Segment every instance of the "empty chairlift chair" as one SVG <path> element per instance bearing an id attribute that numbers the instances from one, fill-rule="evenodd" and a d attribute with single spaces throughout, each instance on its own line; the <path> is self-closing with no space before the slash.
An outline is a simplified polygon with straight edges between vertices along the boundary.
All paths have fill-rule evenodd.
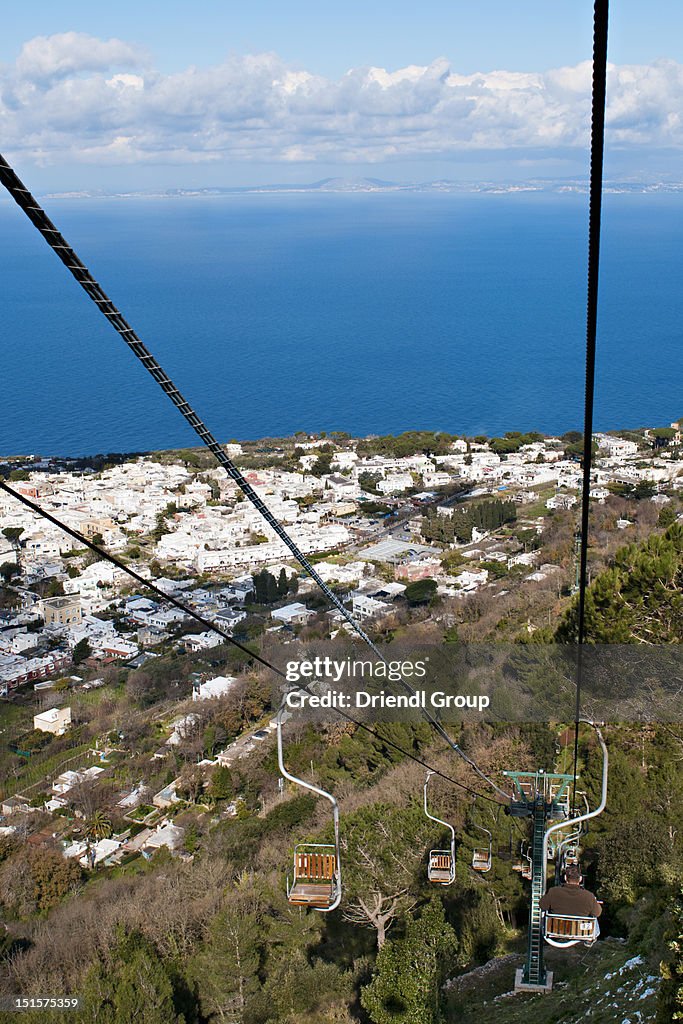
<path id="1" fill-rule="evenodd" d="M 484 827 L 474 822 L 475 827 L 488 835 L 488 846 L 475 848 L 472 855 L 472 869 L 478 872 L 488 872 L 492 866 L 492 833 Z"/>
<path id="2" fill-rule="evenodd" d="M 320 910 L 331 910 L 335 901 L 338 875 L 338 857 L 334 846 L 323 844 L 300 844 L 295 847 L 293 879 L 290 883 L 288 878 L 287 894 L 289 903 L 308 906 Z"/>
<path id="3" fill-rule="evenodd" d="M 289 773 L 284 764 L 281 713 L 277 716 L 277 741 L 279 769 L 285 779 L 328 800 L 332 804 L 334 828 L 334 844 L 304 843 L 295 846 L 293 862 L 293 876 L 287 878 L 287 898 L 290 903 L 315 909 L 322 912 L 329 912 L 337 908 L 341 900 L 341 875 L 339 813 L 336 799 L 328 792 Z"/>
<path id="4" fill-rule="evenodd" d="M 426 817 L 448 829 L 451 835 L 450 849 L 430 850 L 427 874 L 429 882 L 436 884 L 447 885 L 452 884 L 455 878 L 455 830 L 450 824 L 436 817 L 429 812 L 427 794 L 429 780 L 433 772 L 428 770 L 424 786 L 424 808 Z"/>
<path id="5" fill-rule="evenodd" d="M 565 873 L 568 866 L 579 864 L 579 849 L 578 840 L 574 840 L 568 839 L 561 842 L 556 850 L 555 863 L 555 880 L 558 885 L 563 883 L 565 877 Z"/>
<path id="6" fill-rule="evenodd" d="M 524 879 L 530 880 L 532 877 L 532 868 L 531 855 L 528 851 L 528 845 L 526 841 L 520 842 L 520 860 L 512 865 L 512 870 L 521 874 Z"/>

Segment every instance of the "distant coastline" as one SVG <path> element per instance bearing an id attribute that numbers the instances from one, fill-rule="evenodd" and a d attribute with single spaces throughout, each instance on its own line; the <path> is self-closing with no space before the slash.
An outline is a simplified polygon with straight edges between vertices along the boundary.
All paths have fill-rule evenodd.
<path id="1" fill-rule="evenodd" d="M 287 194 L 423 193 L 430 194 L 487 194 L 491 195 L 541 193 L 557 195 L 588 194 L 588 179 L 571 179 L 553 180 L 537 179 L 515 182 L 438 180 L 425 182 L 394 182 L 371 178 L 350 179 L 340 178 L 326 178 L 312 183 L 268 184 L 196 188 L 186 187 L 157 190 L 133 190 L 118 192 L 99 190 L 57 191 L 40 193 L 42 198 L 55 200 L 109 198 L 128 199 L 149 198 L 211 198 L 236 195 Z M 605 181 L 604 194 L 683 194 L 683 181 L 646 181 Z"/>

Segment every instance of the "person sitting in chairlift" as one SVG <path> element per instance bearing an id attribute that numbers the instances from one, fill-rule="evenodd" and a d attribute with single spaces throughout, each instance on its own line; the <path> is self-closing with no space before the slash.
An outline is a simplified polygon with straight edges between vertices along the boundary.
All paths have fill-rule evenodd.
<path id="1" fill-rule="evenodd" d="M 570 864 L 566 867 L 564 884 L 550 888 L 541 899 L 540 904 L 541 909 L 555 915 L 577 917 L 593 917 L 597 919 L 602 914 L 602 906 L 597 900 L 593 893 L 581 887 L 582 877 L 578 866 Z M 596 921 L 596 937 L 599 931 Z"/>

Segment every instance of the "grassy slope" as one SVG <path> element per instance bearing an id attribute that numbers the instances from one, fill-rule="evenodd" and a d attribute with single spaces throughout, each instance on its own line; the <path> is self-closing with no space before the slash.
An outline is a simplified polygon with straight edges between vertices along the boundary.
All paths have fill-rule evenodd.
<path id="1" fill-rule="evenodd" d="M 546 957 L 547 967 L 555 972 L 553 992 L 546 995 L 513 993 L 514 971 L 522 962 L 521 957 L 505 957 L 458 979 L 450 991 L 448 1020 L 460 1024 L 578 1024 L 585 1021 L 591 1024 L 643 1024 L 654 1020 L 656 995 L 659 982 L 657 964 L 648 962 L 627 949 L 623 941 L 609 939 L 599 941 L 591 950 L 549 951 Z"/>

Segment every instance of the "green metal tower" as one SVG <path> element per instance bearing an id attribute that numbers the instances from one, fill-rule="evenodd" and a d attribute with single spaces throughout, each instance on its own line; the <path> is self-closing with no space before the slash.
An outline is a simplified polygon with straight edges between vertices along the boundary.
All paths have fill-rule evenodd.
<path id="1" fill-rule="evenodd" d="M 514 796 L 510 806 L 511 816 L 531 818 L 533 827 L 531 853 L 531 901 L 528 930 L 527 953 L 525 965 L 517 974 L 515 989 L 534 991 L 549 991 L 552 986 L 552 972 L 547 972 L 545 966 L 540 901 L 546 891 L 546 871 L 544 851 L 544 836 L 549 822 L 569 818 L 570 787 L 573 781 L 573 775 L 546 772 L 538 770 L 534 772 L 508 771 L 504 773 L 513 782 Z"/>

